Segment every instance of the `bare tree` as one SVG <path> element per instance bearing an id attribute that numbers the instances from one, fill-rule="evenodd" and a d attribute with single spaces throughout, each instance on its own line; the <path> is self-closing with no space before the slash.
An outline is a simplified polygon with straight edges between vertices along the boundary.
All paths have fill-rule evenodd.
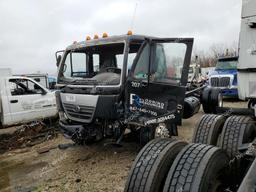
<path id="1" fill-rule="evenodd" d="M 238 52 L 238 45 L 237 47 L 238 43 L 237 42 L 233 42 L 232 44 L 227 46 L 227 45 L 219 43 L 220 44 L 213 44 L 210 48 L 210 50 L 215 58 L 217 58 L 223 56 L 236 56 Z"/>
<path id="2" fill-rule="evenodd" d="M 202 50 L 194 49 L 192 60 L 192 61 L 190 62 L 199 64 L 202 67 L 215 67 L 217 60 L 219 57 L 230 56 L 237 56 L 238 50 L 238 44 L 237 42 L 233 42 L 231 45 L 227 45 L 219 43 L 220 44 L 214 44 L 211 46 L 210 47 L 208 51 L 206 52 Z"/>

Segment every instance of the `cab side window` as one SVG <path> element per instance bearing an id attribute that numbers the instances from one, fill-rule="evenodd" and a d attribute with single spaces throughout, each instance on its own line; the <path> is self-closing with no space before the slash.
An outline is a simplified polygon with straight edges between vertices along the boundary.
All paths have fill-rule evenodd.
<path id="1" fill-rule="evenodd" d="M 25 79 L 10 79 L 9 82 L 10 89 L 11 93 L 13 96 L 22 95 L 42 94 L 44 91 L 40 86 L 29 80 Z"/>
<path id="2" fill-rule="evenodd" d="M 136 66 L 135 67 L 133 71 L 133 77 L 136 79 L 147 79 L 148 75 L 149 65 L 150 46 L 147 44 L 143 49 L 137 60 Z"/>
<path id="3" fill-rule="evenodd" d="M 70 78 L 71 77 L 85 77 L 87 73 L 86 66 L 86 54 L 81 52 L 71 52 L 67 54 L 65 61 L 65 63 L 63 67 L 63 73 L 64 77 Z"/>
<path id="4" fill-rule="evenodd" d="M 153 81 L 158 82 L 168 82 L 179 83 L 181 79 L 183 66 L 187 47 L 186 44 L 180 43 L 174 43 L 169 42 L 167 43 L 156 43 L 154 46 L 154 51 L 153 60 L 151 68 L 151 72 L 152 78 L 149 78 Z"/>

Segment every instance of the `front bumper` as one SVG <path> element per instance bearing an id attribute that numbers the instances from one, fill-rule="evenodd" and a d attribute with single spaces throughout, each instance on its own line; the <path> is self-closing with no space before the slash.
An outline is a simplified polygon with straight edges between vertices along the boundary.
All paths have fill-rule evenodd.
<path id="1" fill-rule="evenodd" d="M 238 95 L 238 89 L 236 88 L 232 88 L 234 89 L 222 89 L 222 95 L 225 96 L 232 96 L 237 97 Z"/>
<path id="2" fill-rule="evenodd" d="M 82 134 L 84 130 L 84 129 L 83 125 L 69 125 L 61 121 L 59 121 L 59 128 L 62 133 L 63 134 L 65 138 L 70 139 L 71 139 L 75 136 L 79 135 L 83 135 Z"/>

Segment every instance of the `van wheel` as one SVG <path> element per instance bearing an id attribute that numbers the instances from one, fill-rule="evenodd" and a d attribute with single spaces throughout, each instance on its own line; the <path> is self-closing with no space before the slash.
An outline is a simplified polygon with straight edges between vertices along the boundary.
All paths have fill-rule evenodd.
<path id="1" fill-rule="evenodd" d="M 221 134 L 220 143 L 220 147 L 226 151 L 229 156 L 231 160 L 230 163 L 231 175 L 230 179 L 234 187 L 241 182 L 241 179 L 245 174 L 248 167 L 248 163 L 246 163 L 246 160 L 241 157 L 241 153 L 239 151 L 239 147 L 244 143 L 248 143 L 253 141 L 256 135 L 256 127 L 253 121 L 250 117 L 242 116 L 232 116 L 227 119 L 225 123 Z"/>
<path id="2" fill-rule="evenodd" d="M 169 139 L 165 138 L 165 139 L 158 138 L 151 141 L 146 145 L 144 147 L 139 153 L 136 158 L 133 164 L 128 177 L 125 188 L 124 192 L 139 192 L 137 191 L 146 192 L 151 192 L 162 191 L 165 180 L 169 169 L 178 153 L 188 144 L 185 142 L 180 141 L 176 141 L 173 139 Z"/>
<path id="3" fill-rule="evenodd" d="M 193 143 L 199 143 L 213 145 L 217 145 L 217 143 L 219 136 L 221 132 L 226 119 L 224 116 L 220 115 L 208 114 L 204 114 L 198 122 L 196 126 L 192 140 Z"/>
<path id="4" fill-rule="evenodd" d="M 228 164 L 228 157 L 225 152 L 218 148 L 213 146 L 201 144 L 190 144 L 184 148 L 178 155 L 172 165 L 168 174 L 164 187 L 164 192 L 188 191 L 203 192 L 219 192 L 225 190 L 227 185 L 226 178 L 228 176 L 228 172 L 227 168 Z"/>

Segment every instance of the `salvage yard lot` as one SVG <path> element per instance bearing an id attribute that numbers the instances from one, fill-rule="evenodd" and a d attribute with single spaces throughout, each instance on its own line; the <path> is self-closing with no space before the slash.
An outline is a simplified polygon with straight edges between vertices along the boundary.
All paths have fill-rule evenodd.
<path id="1" fill-rule="evenodd" d="M 140 149 L 136 143 L 129 142 L 125 142 L 122 147 L 116 147 L 112 145 L 106 144 L 106 141 L 88 146 L 72 146 L 66 149 L 58 149 L 58 144 L 71 143 L 60 135 L 58 137 L 30 148 L 24 148 L 10 151 L 0 155 L 0 191 L 13 191 L 17 192 L 36 191 L 86 191 L 90 192 L 107 191 L 116 192 L 123 191 L 127 176 L 132 163 Z M 183 121 L 183 126 L 179 128 L 179 139 L 190 141 L 197 120 L 204 114 L 201 110 L 200 112 L 190 119 Z M 245 107 L 246 103 L 226 98 L 224 106 L 235 107 Z M 42 153 L 47 147 L 49 151 Z"/>

